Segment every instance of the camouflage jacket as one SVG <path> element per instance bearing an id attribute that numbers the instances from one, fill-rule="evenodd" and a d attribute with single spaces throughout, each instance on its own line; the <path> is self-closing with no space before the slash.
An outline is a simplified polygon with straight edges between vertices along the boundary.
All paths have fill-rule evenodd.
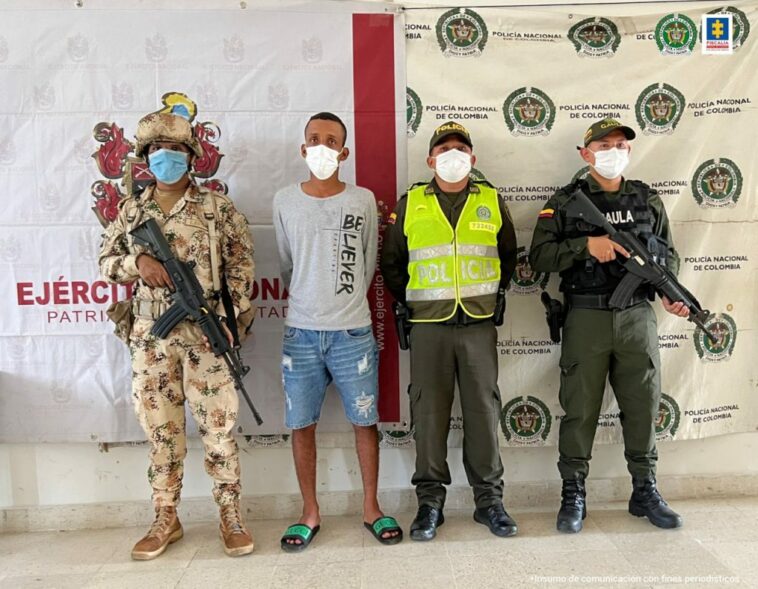
<path id="1" fill-rule="evenodd" d="M 155 218 L 179 260 L 195 263 L 193 269 L 208 299 L 213 293 L 213 282 L 211 265 L 209 223 L 204 216 L 204 199 L 215 198 L 216 226 L 218 235 L 217 258 L 222 265 L 221 274 L 225 276 L 242 334 L 253 318 L 253 310 L 250 300 L 254 276 L 253 245 L 246 218 L 237 210 L 230 199 L 216 192 L 190 184 L 183 196 L 166 216 L 153 198 L 154 184 L 148 187 L 138 201 L 133 198 L 124 199 L 120 204 L 118 217 L 106 229 L 99 257 L 99 268 L 104 280 L 113 283 L 127 283 L 135 281 L 133 309 L 136 315 L 132 337 L 145 337 L 153 324 L 152 319 L 139 312 L 139 301 L 146 301 L 160 313 L 170 305 L 170 291 L 165 288 L 151 288 L 140 279 L 136 263 L 138 255 L 146 250 L 134 243 L 128 232 L 149 218 Z M 200 329 L 186 321 L 176 327 L 172 335 L 179 335 L 193 343 L 201 337 Z M 221 316 L 225 314 L 220 300 L 216 310 Z"/>

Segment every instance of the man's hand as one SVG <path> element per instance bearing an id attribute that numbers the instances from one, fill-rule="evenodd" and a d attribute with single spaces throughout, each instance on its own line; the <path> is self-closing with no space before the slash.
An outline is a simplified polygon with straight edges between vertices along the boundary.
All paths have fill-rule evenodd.
<path id="1" fill-rule="evenodd" d="M 148 254 L 143 253 L 138 256 L 136 263 L 139 274 L 143 281 L 152 288 L 165 287 L 173 290 L 173 283 L 163 264 Z"/>
<path id="2" fill-rule="evenodd" d="M 672 303 L 665 295 L 662 299 L 662 303 L 666 311 L 677 316 L 685 318 L 689 316 L 689 309 L 680 301 Z"/>
<path id="3" fill-rule="evenodd" d="M 587 248 L 590 255 L 602 263 L 609 262 L 616 259 L 616 251 L 627 258 L 631 256 L 623 247 L 610 239 L 608 235 L 593 237 L 588 237 Z"/>
<path id="4" fill-rule="evenodd" d="M 230 347 L 233 348 L 234 346 L 234 340 L 232 335 L 225 322 L 222 319 L 221 324 L 225 334 L 228 340 Z M 211 351 L 210 343 L 207 337 L 203 335 L 203 340 L 207 351 Z"/>

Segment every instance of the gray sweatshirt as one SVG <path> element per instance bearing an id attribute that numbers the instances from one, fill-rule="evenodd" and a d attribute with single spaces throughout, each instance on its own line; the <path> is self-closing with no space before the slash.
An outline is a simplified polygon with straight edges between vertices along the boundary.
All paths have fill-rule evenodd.
<path id="1" fill-rule="evenodd" d="M 370 325 L 372 321 L 366 294 L 373 278 L 376 265 L 378 238 L 378 214 L 373 193 L 366 189 L 347 184 L 344 191 L 331 197 L 319 198 L 305 194 L 298 183 L 277 191 L 273 203 L 273 222 L 277 240 L 281 275 L 289 292 L 289 308 L 285 324 L 296 328 L 327 331 L 353 329 Z"/>

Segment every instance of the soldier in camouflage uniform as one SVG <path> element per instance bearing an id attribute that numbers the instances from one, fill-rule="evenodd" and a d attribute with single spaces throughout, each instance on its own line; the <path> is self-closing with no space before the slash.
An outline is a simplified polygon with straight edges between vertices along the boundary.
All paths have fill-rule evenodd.
<path id="1" fill-rule="evenodd" d="M 117 219 L 106 229 L 99 259 L 100 272 L 106 281 L 122 284 L 136 281 L 134 296 L 116 331 L 128 341 L 132 364 L 134 409 L 151 445 L 149 475 L 156 518 L 148 534 L 135 545 L 131 556 L 139 561 L 155 558 L 183 535 L 176 511 L 179 502 L 186 448 L 185 399 L 195 420 L 205 448 L 205 468 L 214 481 L 213 493 L 221 514 L 220 530 L 225 552 L 233 557 L 253 551 L 253 538 L 241 520 L 239 451 L 232 434 L 238 411 L 238 398 L 231 375 L 222 360 L 213 356 L 199 327 L 188 319 L 179 323 L 165 340 L 149 334 L 154 322 L 170 305 L 171 280 L 163 266 L 134 242 L 128 232 L 150 217 L 156 219 L 178 259 L 191 263 L 208 300 L 218 297 L 220 278 L 224 276 L 234 307 L 239 333 L 244 333 L 252 321 L 253 310 L 249 299 L 254 275 L 253 247 L 246 220 L 227 197 L 192 183 L 188 174 L 193 158 L 202 156 L 202 149 L 186 119 L 173 114 L 157 113 L 145 116 L 138 124 L 135 154 L 146 157 L 156 180 L 140 195 L 123 199 Z M 219 302 L 217 312 L 225 317 L 224 306 Z"/>

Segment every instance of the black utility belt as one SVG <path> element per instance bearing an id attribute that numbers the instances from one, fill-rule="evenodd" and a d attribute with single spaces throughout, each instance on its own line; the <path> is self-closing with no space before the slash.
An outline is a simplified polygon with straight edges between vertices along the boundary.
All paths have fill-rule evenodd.
<path id="1" fill-rule="evenodd" d="M 591 309 L 602 310 L 610 310 L 609 303 L 612 294 L 565 294 L 565 301 L 569 308 Z M 646 292 L 637 292 L 630 299 L 626 308 L 629 308 L 649 299 Z"/>

